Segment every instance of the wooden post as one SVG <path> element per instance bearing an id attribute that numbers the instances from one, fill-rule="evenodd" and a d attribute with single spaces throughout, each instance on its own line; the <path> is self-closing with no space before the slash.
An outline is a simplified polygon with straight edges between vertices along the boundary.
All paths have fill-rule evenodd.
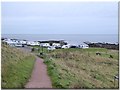
<path id="1" fill-rule="evenodd" d="M 43 52 L 43 45 L 42 47 L 42 54 Z"/>
<path id="2" fill-rule="evenodd" d="M 115 86 L 115 76 L 114 78 L 114 88 Z"/>

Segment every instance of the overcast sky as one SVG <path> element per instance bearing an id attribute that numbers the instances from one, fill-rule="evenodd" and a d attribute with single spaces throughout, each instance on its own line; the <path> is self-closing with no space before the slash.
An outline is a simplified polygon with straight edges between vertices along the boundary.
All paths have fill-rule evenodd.
<path id="1" fill-rule="evenodd" d="M 4 2 L 0 5 L 2 5 L 2 34 L 118 34 L 118 3 L 116 2 L 71 2 L 26 2 Z"/>

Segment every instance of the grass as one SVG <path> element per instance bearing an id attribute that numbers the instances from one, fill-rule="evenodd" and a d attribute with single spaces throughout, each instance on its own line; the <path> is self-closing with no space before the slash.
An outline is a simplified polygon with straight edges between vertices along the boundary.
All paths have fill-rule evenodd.
<path id="1" fill-rule="evenodd" d="M 1 77 L 2 75 L 1 86 L 3 88 L 24 88 L 24 86 L 28 80 L 31 74 L 35 59 L 35 57 L 33 55 L 26 52 L 24 52 L 16 48 L 13 48 L 7 45 L 2 44 L 1 53 L 2 56 L 1 61 L 1 69 L 2 67 L 1 75 L 2 73 Z"/>
<path id="2" fill-rule="evenodd" d="M 47 53 L 51 52 L 49 51 L 48 51 L 46 47 L 34 46 L 30 46 L 35 49 L 34 50 L 34 51 L 31 52 L 33 53 L 39 57 L 41 58 L 45 58 Z"/>
<path id="3" fill-rule="evenodd" d="M 44 63 L 46 63 L 48 70 L 48 74 L 50 75 L 52 82 L 53 88 L 118 88 L 118 84 L 116 83 L 114 86 L 114 75 L 118 74 L 118 70 L 119 66 L 118 61 L 118 51 L 116 50 L 110 50 L 102 48 L 90 48 L 86 49 L 58 49 L 48 53 L 46 55 Z M 102 54 L 101 56 L 97 55 L 96 56 L 96 52 L 100 52 Z M 109 55 L 113 55 L 113 58 L 109 58 Z M 116 82 L 118 82 L 117 79 Z"/>
<path id="4" fill-rule="evenodd" d="M 43 52 L 48 52 L 48 51 L 46 47 L 41 48 L 43 47 L 39 46 L 30 46 L 37 49 L 39 49 L 39 51 L 35 50 L 35 52 L 42 52 L 42 48 L 43 49 Z"/>

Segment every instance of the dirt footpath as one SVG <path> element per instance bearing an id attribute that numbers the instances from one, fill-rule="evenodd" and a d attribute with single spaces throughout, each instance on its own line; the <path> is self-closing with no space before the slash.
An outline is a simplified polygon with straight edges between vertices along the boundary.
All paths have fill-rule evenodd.
<path id="1" fill-rule="evenodd" d="M 37 57 L 36 58 L 36 59 L 33 71 L 30 80 L 29 78 L 29 82 L 25 85 L 25 88 L 52 88 L 52 84 L 49 77 L 47 73 L 47 68 L 45 64 L 44 65 L 43 60 Z"/>

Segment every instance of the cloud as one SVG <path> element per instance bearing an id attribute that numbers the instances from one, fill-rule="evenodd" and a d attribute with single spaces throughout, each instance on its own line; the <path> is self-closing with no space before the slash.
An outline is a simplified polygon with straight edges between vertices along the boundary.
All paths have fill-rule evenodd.
<path id="1" fill-rule="evenodd" d="M 27 33 L 27 32 L 31 33 L 35 33 L 34 31 L 34 30 L 38 31 L 36 33 L 40 33 L 44 32 L 49 33 L 55 33 L 56 30 L 58 31 L 56 33 L 114 33 L 118 32 L 117 29 L 118 18 L 117 3 L 107 3 L 109 2 L 103 3 L 79 3 L 28 3 L 20 2 L 22 3 L 17 2 L 19 3 L 2 3 L 2 31 L 14 33 L 14 32 L 18 32 L 15 30 L 21 30 L 17 33 Z M 40 31 L 38 30 L 42 30 L 42 32 Z M 31 30 L 31 32 L 28 31 Z M 10 30 L 11 28 L 11 32 Z"/>

